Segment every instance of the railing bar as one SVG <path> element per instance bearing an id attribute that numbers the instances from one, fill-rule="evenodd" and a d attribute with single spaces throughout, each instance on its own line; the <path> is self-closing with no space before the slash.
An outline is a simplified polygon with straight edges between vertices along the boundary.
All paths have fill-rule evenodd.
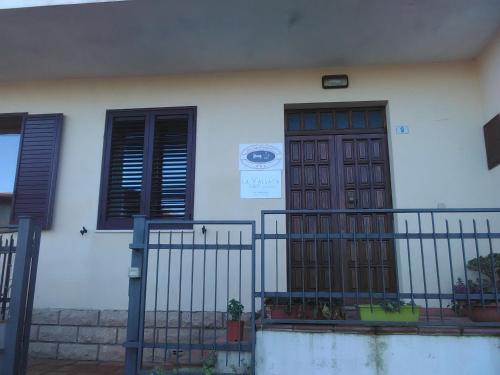
<path id="1" fill-rule="evenodd" d="M 427 284 L 425 268 L 425 258 L 423 244 L 423 240 L 421 236 L 420 235 L 420 240 L 419 242 L 420 244 L 421 260 L 423 275 L 424 292 L 426 309 L 426 320 L 429 321 L 428 299 L 427 294 Z M 419 211 L 418 213 L 418 224 L 419 232 L 421 235 L 422 231 L 421 220 L 421 215 Z"/>
<path id="2" fill-rule="evenodd" d="M 267 215 L 290 214 L 305 214 L 313 212 L 317 212 L 321 214 L 344 213 L 366 213 L 364 214 L 374 213 L 428 213 L 432 212 L 437 213 L 495 213 L 500 212 L 500 208 L 449 208 L 441 209 L 431 208 L 409 209 L 394 209 L 381 208 L 377 209 L 323 209 L 309 210 L 305 209 L 295 210 L 291 209 L 285 210 L 262 210 L 260 214 Z M 161 221 L 157 223 L 165 223 Z"/>
<path id="3" fill-rule="evenodd" d="M 386 295 L 385 276 L 385 271 L 384 258 L 382 249 L 383 247 L 383 243 L 381 237 L 379 239 L 379 253 L 381 264 L 381 272 L 382 284 L 384 300 L 386 299 Z M 378 226 L 377 224 L 378 228 L 379 236 L 381 232 L 381 224 L 380 220 L 377 220 Z"/>
<path id="4" fill-rule="evenodd" d="M 225 321 L 227 322 L 229 317 L 228 310 L 227 310 L 229 302 L 229 289 L 230 267 L 230 252 L 231 251 L 227 250 L 227 257 L 226 278 L 226 306 Z M 228 229 L 227 238 L 227 243 L 229 246 L 230 242 L 230 232 Z M 227 351 L 225 357 L 225 363 L 227 368 L 228 362 L 228 353 Z M 226 333 L 226 343 L 228 343 L 228 336 Z M 228 330 L 228 327 L 225 329 Z"/>
<path id="5" fill-rule="evenodd" d="M 418 328 L 425 327 L 444 327 L 467 328 L 474 328 L 483 327 L 498 328 L 498 322 L 483 322 L 463 323 L 455 321 L 447 322 L 446 320 L 442 322 L 440 321 L 419 321 L 415 322 L 381 321 L 342 320 L 305 320 L 283 319 L 265 319 L 262 325 L 299 324 L 304 325 L 310 325 L 347 326 L 357 325 L 358 326 L 381 327 L 385 326 L 404 327 L 414 327 Z M 482 334 L 478 332 L 479 335 Z"/>
<path id="6" fill-rule="evenodd" d="M 488 238 L 489 246 L 490 261 L 491 269 L 493 280 L 492 279 L 494 289 L 495 299 L 496 308 L 497 314 L 500 310 L 499 303 L 498 289 L 496 280 L 495 267 L 495 261 L 493 252 L 492 247 L 492 242 L 491 238 Z M 488 218 L 486 221 L 488 234 L 489 232 L 490 234 L 490 222 Z"/>
<path id="7" fill-rule="evenodd" d="M 256 274 L 255 276 L 256 270 L 256 223 L 252 222 L 251 231 L 252 242 L 251 259 L 251 294 L 250 298 L 251 302 L 251 332 L 252 336 L 251 347 L 251 365 L 252 371 L 255 375 L 255 363 L 256 341 L 256 333 L 255 310 L 255 304 Z M 265 312 L 261 310 L 261 316 L 263 320 Z M 262 306 L 264 301 L 262 298 Z M 241 348 L 241 342 L 240 344 L 240 350 Z"/>
<path id="8" fill-rule="evenodd" d="M 166 312 L 165 337 L 165 341 L 167 344 L 168 340 L 169 318 L 169 303 L 170 299 L 169 295 L 170 289 L 171 264 L 171 253 L 172 249 L 169 249 L 168 254 L 167 279 L 167 291 Z M 170 230 L 169 237 L 169 244 L 172 244 L 172 233 Z M 164 360 L 166 363 L 167 357 L 167 352 L 165 349 L 164 354 Z"/>
<path id="9" fill-rule="evenodd" d="M 261 212 L 261 233 L 262 235 L 260 243 L 261 245 L 261 257 L 260 261 L 261 265 L 261 276 L 260 274 L 261 282 L 261 301 L 260 299 L 261 307 L 261 312 L 260 317 L 261 325 L 265 317 L 264 297 L 265 287 L 265 216 L 263 212 Z"/>
<path id="10" fill-rule="evenodd" d="M 239 236 L 239 242 L 240 246 L 239 257 L 239 282 L 238 299 L 241 303 L 242 299 L 241 293 L 242 287 L 242 251 L 241 247 L 242 243 L 242 232 L 240 229 Z M 238 351 L 238 367 L 241 363 L 241 342 L 243 338 L 240 337 Z M 254 299 L 254 296 L 252 296 L 252 299 Z M 251 328 L 254 329 L 254 327 Z"/>
<path id="11" fill-rule="evenodd" d="M 303 238 L 305 223 L 304 225 L 305 219 L 305 215 L 302 215 L 301 226 L 301 232 L 302 236 L 301 243 L 301 253 L 302 273 L 301 271 L 302 279 L 302 292 L 303 294 L 302 299 L 303 311 L 305 311 L 305 305 L 306 307 L 305 298 L 305 273 L 304 252 L 304 236 Z"/>
<path id="12" fill-rule="evenodd" d="M 179 365 L 179 355 L 180 335 L 180 330 L 182 318 L 182 309 L 181 305 L 182 295 L 182 278 L 183 264 L 184 242 L 184 231 L 181 231 L 181 247 L 180 251 L 179 278 L 178 312 L 177 336 L 177 340 L 176 363 L 176 367 L 180 366 Z"/>
<path id="13" fill-rule="evenodd" d="M 276 237 L 275 244 L 275 289 L 277 293 L 278 291 L 278 240 Z M 278 233 L 278 222 L 279 221 L 275 220 L 275 230 L 276 236 Z M 278 303 L 277 299 L 275 302 L 276 306 Z"/>
<path id="14" fill-rule="evenodd" d="M 206 248 L 204 248 L 203 251 L 203 271 L 202 292 L 202 315 L 201 336 L 201 343 L 204 344 L 205 340 L 205 304 L 206 282 Z M 205 246 L 206 244 L 206 230 L 204 230 L 203 233 L 204 241 Z M 204 356 L 205 354 L 202 350 L 202 360 L 204 360 Z"/>
<path id="15" fill-rule="evenodd" d="M 215 252 L 215 275 L 214 300 L 214 335 L 213 339 L 214 349 L 215 350 L 217 343 L 217 296 L 218 274 L 218 246 L 217 246 Z M 216 245 L 218 245 L 219 241 L 218 240 L 218 229 L 216 232 Z"/>
<path id="16" fill-rule="evenodd" d="M 449 236 L 447 239 L 448 255 L 450 268 L 451 284 L 452 288 L 453 300 L 454 302 L 456 300 L 455 293 L 455 289 L 454 285 L 455 281 L 453 269 L 453 263 L 451 251 L 451 244 Z M 448 219 L 445 219 L 446 230 L 448 234 L 449 232 L 449 224 Z"/>
<path id="17" fill-rule="evenodd" d="M 316 295 L 315 299 L 316 309 L 318 308 L 319 302 L 317 295 L 319 291 L 319 266 L 318 262 L 317 243 L 317 238 L 315 238 L 314 241 L 314 247 L 315 267 L 315 287 Z M 320 225 L 319 221 L 320 219 L 318 214 L 315 219 L 315 229 L 317 229 Z"/>
<path id="18" fill-rule="evenodd" d="M 437 250 L 437 241 L 435 235 L 435 221 L 434 214 L 435 213 L 431 212 L 431 219 L 433 238 L 434 253 L 435 259 L 436 269 L 438 292 L 439 296 L 441 296 L 441 290 L 440 277 L 439 264 Z M 443 306 L 441 297 L 439 297 L 440 315 L 440 319 L 443 320 Z"/>
<path id="19" fill-rule="evenodd" d="M 484 290 L 483 283 L 483 279 L 482 275 L 481 266 L 479 255 L 479 251 L 477 235 L 476 221 L 477 220 L 473 219 L 473 223 L 474 239 L 476 256 L 478 268 L 481 299 L 481 303 L 483 307 L 484 305 L 484 301 L 483 294 Z"/>
<path id="20" fill-rule="evenodd" d="M 5 273 L 10 270 L 10 266 L 8 264 L 8 258 L 10 254 L 5 253 L 3 256 L 2 268 L 2 272 L 0 280 L 0 291 L 3 291 L 1 296 L 6 298 L 2 300 L 2 305 L 1 310 L 2 320 L 5 320 L 6 314 L 6 309 L 7 303 L 6 299 L 8 296 L 8 291 L 9 277 L 5 277 Z M 0 247 L 3 247 L 3 237 L 4 236 L 0 235 Z M 7 239 L 5 248 L 10 243 Z"/>
<path id="21" fill-rule="evenodd" d="M 155 357 L 155 346 L 157 342 L 157 318 L 158 296 L 158 291 L 159 273 L 159 269 L 160 251 L 156 249 L 156 260 L 155 283 L 155 292 L 154 303 L 153 326 L 153 340 L 154 346 L 152 350 L 152 354 L 154 360 Z M 160 242 L 160 232 L 158 230 L 157 240 L 159 244 Z"/>
<path id="22" fill-rule="evenodd" d="M 372 291 L 373 293 L 372 286 L 372 279 L 371 258 L 371 247 L 367 237 L 365 247 L 365 252 L 367 257 L 368 267 L 368 277 L 369 293 L 370 305 L 370 309 L 373 313 L 373 298 Z M 368 224 L 369 223 L 365 222 L 365 233 L 368 233 L 369 227 L 368 229 Z"/>
<path id="23" fill-rule="evenodd" d="M 437 233 L 434 235 L 431 233 L 408 233 L 408 235 L 401 233 L 395 233 L 391 232 L 391 233 L 368 233 L 368 239 L 377 240 L 381 237 L 383 240 L 412 239 L 433 239 L 433 238 L 446 240 L 448 236 L 452 239 L 459 239 L 461 238 L 459 233 Z M 298 234 L 267 234 L 262 236 L 258 233 L 259 240 L 262 237 L 267 240 L 284 239 L 291 239 L 300 240 L 302 237 Z M 319 233 L 309 234 L 305 233 L 303 237 L 311 240 L 315 239 L 322 240 L 328 240 L 328 233 Z M 351 239 L 353 234 L 345 232 L 346 233 L 331 233 L 329 238 L 338 240 L 341 239 Z M 491 237 L 493 239 L 500 239 L 500 233 L 477 233 L 476 235 L 478 239 L 487 239 Z M 464 233 L 463 235 L 464 239 L 474 239 L 474 233 Z M 215 249 L 215 245 L 208 245 L 207 249 L 211 250 Z M 251 250 L 251 245 L 244 245 L 244 249 Z M 239 249 L 235 245 L 230 249 L 235 250 Z M 155 249 L 156 245 L 152 245 L 151 249 Z M 225 247 L 225 245 L 221 245 L 221 249 Z"/>
<path id="24" fill-rule="evenodd" d="M 148 266 L 149 258 L 150 231 L 150 227 L 146 220 L 145 230 L 144 243 L 142 248 L 144 252 L 142 259 L 141 276 L 141 289 L 142 291 L 140 299 L 141 306 L 140 310 L 139 323 L 139 343 L 141 348 L 138 352 L 138 358 L 137 365 L 142 368 L 143 359 L 144 337 L 145 318 L 146 300 L 146 293 L 143 292 L 146 291 L 147 285 Z"/>
<path id="25" fill-rule="evenodd" d="M 287 276 L 288 291 L 292 290 L 291 286 L 292 274 L 292 263 L 291 259 L 292 257 L 292 253 L 291 240 L 287 239 L 286 238 L 287 256 L 287 261 L 288 265 Z M 287 225 L 287 232 L 292 232 L 292 227 L 290 215 L 286 215 Z M 291 296 L 289 299 L 289 308 L 291 312 L 292 301 Z"/>
<path id="26" fill-rule="evenodd" d="M 356 287 L 356 304 L 359 304 L 359 271 L 358 266 L 359 268 L 358 259 L 358 242 L 356 234 L 357 234 L 357 226 L 359 219 L 359 214 L 355 214 L 354 229 L 353 233 L 354 255 L 355 271 Z"/>
<path id="27" fill-rule="evenodd" d="M 352 297 L 356 296 L 356 292 L 345 292 L 343 296 L 342 291 L 335 292 L 333 290 L 331 294 L 333 298 Z M 297 292 L 278 292 L 278 298 L 292 296 L 292 298 L 300 298 L 303 292 L 299 291 Z M 471 293 L 470 296 L 471 300 L 475 300 L 480 301 L 481 297 L 480 293 Z M 413 292 L 414 299 L 424 299 L 426 295 L 425 293 L 419 293 Z M 397 298 L 397 293 L 393 292 L 386 292 L 386 297 L 389 299 L 393 299 Z M 328 298 L 330 294 L 328 291 L 320 292 L 318 294 L 320 298 Z M 400 292 L 401 298 L 407 299 L 411 298 L 412 294 L 405 292 Z M 428 298 L 437 300 L 439 296 L 438 293 L 427 293 Z M 453 298 L 453 293 L 442 293 L 442 299 L 449 299 Z M 275 292 L 265 292 L 264 297 L 275 298 L 276 296 Z M 373 292 L 372 294 L 374 298 L 383 298 L 383 292 Z M 313 291 L 305 293 L 306 298 L 314 298 L 316 292 Z M 368 292 L 360 292 L 359 295 L 362 298 L 369 298 L 370 293 Z M 491 299 L 495 298 L 494 293 L 485 293 L 483 294 L 486 299 L 490 298 Z M 456 298 L 464 298 L 468 295 L 464 293 L 455 293 Z"/>
<path id="28" fill-rule="evenodd" d="M 465 280 L 466 291 L 467 297 L 467 308 L 470 312 L 471 307 L 470 304 L 470 298 L 469 281 L 467 268 L 467 264 L 465 252 L 465 248 L 464 239 L 462 235 L 463 231 L 462 219 L 459 219 L 459 228 L 461 236 L 461 245 L 463 264 L 464 268 Z"/>
<path id="29" fill-rule="evenodd" d="M 392 240 L 389 244 L 388 242 L 386 249 L 388 253 L 387 252 L 388 259 L 389 257 L 389 251 L 393 251 L 391 250 L 394 249 L 393 259 L 392 263 L 395 271 L 396 289 L 397 296 L 397 300 L 400 301 L 400 295 L 399 274 L 399 268 L 397 263 L 398 257 L 398 248 Z M 391 227 L 395 229 L 395 215 L 391 214 Z M 414 307 L 412 303 L 412 312 L 414 311 Z"/>
<path id="30" fill-rule="evenodd" d="M 331 309 L 333 308 L 332 299 L 332 269 L 331 254 L 332 248 L 330 239 L 328 239 L 327 244 L 328 250 L 327 248 L 328 258 L 328 265 L 329 285 L 329 308 Z M 328 215 L 328 234 L 330 234 L 330 230 L 332 226 L 332 217 Z M 343 281 L 342 284 L 342 290 L 344 291 L 343 285 Z"/>
<path id="31" fill-rule="evenodd" d="M 192 244 L 193 248 L 191 250 L 191 270 L 190 293 L 190 315 L 189 338 L 189 351 L 188 356 L 189 356 L 188 360 L 191 365 L 192 362 L 192 351 L 191 347 L 192 343 L 192 337 L 193 315 L 193 297 L 194 269 L 194 265 L 195 251 L 194 247 L 195 241 L 195 234 L 193 231 L 192 236 Z"/>

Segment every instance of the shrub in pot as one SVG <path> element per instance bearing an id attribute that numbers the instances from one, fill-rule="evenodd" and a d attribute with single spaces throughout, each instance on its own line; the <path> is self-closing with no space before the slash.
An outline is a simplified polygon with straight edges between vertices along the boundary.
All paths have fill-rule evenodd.
<path id="1" fill-rule="evenodd" d="M 244 307 L 238 300 L 232 299 L 228 302 L 228 307 L 227 309 L 229 317 L 227 324 L 227 340 L 231 342 L 235 342 L 242 341 L 244 336 L 244 323 L 241 319 L 243 313 Z"/>
<path id="2" fill-rule="evenodd" d="M 469 280 L 465 283 L 459 278 L 453 287 L 454 294 L 477 294 L 484 293 L 493 294 L 495 291 L 500 292 L 500 253 L 491 253 L 486 256 L 481 256 L 470 259 L 467 263 L 467 268 L 471 271 L 478 272 L 478 278 L 476 282 Z M 452 309 L 458 314 L 463 316 L 465 311 L 473 321 L 484 322 L 500 322 L 500 305 L 498 310 L 497 306 L 500 302 L 490 298 L 483 298 L 482 300 L 466 298 L 454 298 L 451 303 Z"/>

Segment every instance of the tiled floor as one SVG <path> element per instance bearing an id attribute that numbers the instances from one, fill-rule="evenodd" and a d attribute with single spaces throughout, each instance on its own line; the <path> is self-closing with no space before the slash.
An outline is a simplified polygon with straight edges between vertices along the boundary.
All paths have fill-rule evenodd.
<path id="1" fill-rule="evenodd" d="M 98 362 L 76 361 L 50 360 L 36 359 L 38 360 L 33 360 L 29 363 L 27 375 L 105 375 L 123 375 L 123 364 L 114 362 Z"/>

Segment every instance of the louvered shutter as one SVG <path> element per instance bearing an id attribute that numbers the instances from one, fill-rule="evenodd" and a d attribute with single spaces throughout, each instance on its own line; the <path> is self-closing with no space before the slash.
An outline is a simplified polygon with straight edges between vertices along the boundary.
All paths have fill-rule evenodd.
<path id="1" fill-rule="evenodd" d="M 160 219 L 178 219 L 189 218 L 191 212 L 187 209 L 188 199 L 188 157 L 189 125 L 188 116 L 170 118 L 166 116 L 158 116 L 155 123 L 153 154 L 153 161 L 150 202 L 150 217 Z"/>
<path id="2" fill-rule="evenodd" d="M 193 107 L 178 108 L 108 111 L 106 125 L 98 225 L 98 229 L 131 229 L 133 224 L 133 215 L 141 214 L 153 219 L 177 220 L 192 219 L 194 186 L 195 115 L 197 110 Z M 188 228 L 189 224 L 176 224 L 177 227 Z"/>
<path id="3" fill-rule="evenodd" d="M 20 141 L 19 161 L 16 176 L 12 214 L 12 222 L 17 223 L 19 216 L 29 216 L 35 219 L 43 229 L 50 229 L 52 220 L 58 164 L 59 150 L 63 118 L 63 114 L 46 114 L 44 115 L 29 115 L 25 118 Z"/>
<path id="4" fill-rule="evenodd" d="M 108 123 L 107 134 L 109 151 L 105 153 L 103 180 L 104 184 L 101 196 L 100 222 L 99 227 L 103 229 L 121 229 L 132 228 L 132 216 L 142 212 L 142 191 L 143 187 L 145 126 L 146 122 L 145 116 L 123 116 L 113 118 Z"/>

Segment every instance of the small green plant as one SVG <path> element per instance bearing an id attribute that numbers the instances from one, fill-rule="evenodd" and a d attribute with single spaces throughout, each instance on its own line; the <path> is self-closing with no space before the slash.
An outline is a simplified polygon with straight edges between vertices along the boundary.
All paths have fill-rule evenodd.
<path id="1" fill-rule="evenodd" d="M 152 375 L 165 375 L 167 374 L 166 370 L 165 370 L 161 368 L 155 368 L 152 373 Z"/>
<path id="2" fill-rule="evenodd" d="M 213 375 L 214 373 L 217 362 L 217 353 L 213 350 L 204 361 L 203 364 L 203 375 Z"/>
<path id="3" fill-rule="evenodd" d="M 409 304 L 403 301 L 393 300 L 385 300 L 379 303 L 379 304 L 385 312 L 399 312 L 403 306 L 407 305 Z"/>
<path id="4" fill-rule="evenodd" d="M 232 371 L 234 374 L 245 375 L 251 375 L 252 373 L 250 363 L 249 365 L 246 361 L 242 360 L 240 364 L 242 365 L 240 366 L 232 365 L 231 367 Z"/>
<path id="5" fill-rule="evenodd" d="M 240 321 L 243 313 L 244 307 L 240 302 L 234 299 L 231 299 L 228 304 L 228 306 L 227 310 L 230 317 L 230 320 L 239 321 Z"/>

